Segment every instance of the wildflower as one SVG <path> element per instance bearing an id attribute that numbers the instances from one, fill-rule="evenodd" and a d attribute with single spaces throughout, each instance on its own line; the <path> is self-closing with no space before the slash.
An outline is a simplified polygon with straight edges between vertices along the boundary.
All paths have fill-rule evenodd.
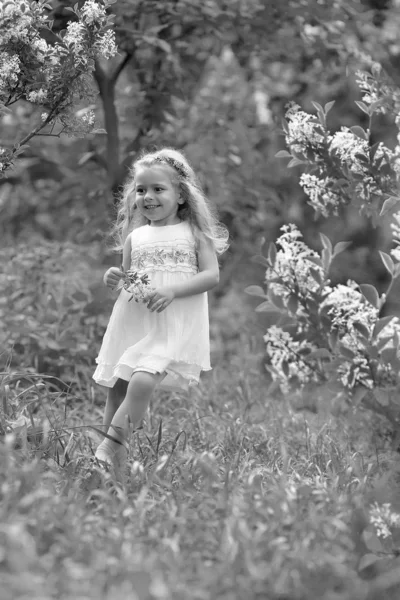
<path id="1" fill-rule="evenodd" d="M 97 52 L 97 55 L 107 59 L 111 58 L 117 54 L 117 47 L 115 41 L 115 33 L 111 30 L 107 30 L 103 35 L 99 36 L 99 38 L 95 45 L 95 48 Z"/>
<path id="2" fill-rule="evenodd" d="M 298 341 L 294 340 L 290 334 L 277 326 L 273 325 L 268 330 L 263 339 L 266 345 L 266 350 L 270 366 L 273 367 L 270 370 L 274 380 L 279 381 L 280 387 L 283 393 L 287 393 L 290 389 L 290 385 L 289 381 L 294 379 L 302 385 L 308 382 L 316 380 L 316 374 L 304 358 L 304 352 L 315 350 L 315 347 L 306 340 Z"/>
<path id="3" fill-rule="evenodd" d="M 328 177 L 325 179 L 321 179 L 314 175 L 303 173 L 301 176 L 299 181 L 305 192 L 309 196 L 310 200 L 309 204 L 316 210 L 320 212 L 323 216 L 327 217 L 331 214 L 337 215 L 339 206 L 343 203 L 343 198 L 331 187 L 334 182 L 334 179 Z"/>
<path id="4" fill-rule="evenodd" d="M 327 314 L 331 320 L 331 328 L 338 330 L 343 334 L 354 334 L 354 324 L 359 322 L 371 330 L 378 316 L 378 310 L 368 302 L 362 294 L 357 289 L 357 284 L 349 279 L 346 285 L 340 284 L 334 287 L 321 304 L 321 310 L 327 307 Z M 347 340 L 349 346 L 355 345 L 353 340 Z M 344 337 L 340 341 L 345 342 Z"/>
<path id="5" fill-rule="evenodd" d="M 38 104 L 42 103 L 47 100 L 47 91 L 42 88 L 38 89 L 40 90 L 29 92 L 26 97 L 28 101 L 34 103 Z"/>
<path id="6" fill-rule="evenodd" d="M 95 114 L 92 109 L 87 111 L 85 111 L 81 118 L 84 123 L 90 126 L 90 127 L 94 125 L 95 119 Z"/>
<path id="7" fill-rule="evenodd" d="M 68 46 L 72 47 L 76 50 L 82 50 L 84 46 L 84 40 L 86 31 L 85 27 L 82 23 L 76 22 L 70 22 L 67 26 L 67 31 L 63 39 L 64 43 Z"/>
<path id="8" fill-rule="evenodd" d="M 97 20 L 106 17 L 106 13 L 105 12 L 104 7 L 94 0 L 87 0 L 84 4 L 81 11 L 82 16 L 84 20 L 87 24 L 91 24 Z"/>
<path id="9" fill-rule="evenodd" d="M 17 55 L 12 55 L 7 52 L 3 52 L 0 56 L 0 89 L 7 89 L 15 87 L 18 83 L 18 75 L 21 70 L 20 65 L 20 61 Z"/>
<path id="10" fill-rule="evenodd" d="M 325 134 L 320 123 L 316 119 L 313 115 L 307 113 L 301 110 L 299 106 L 294 103 L 290 103 L 287 111 L 285 115 L 288 122 L 288 132 L 286 135 L 286 142 L 291 149 L 302 153 L 307 152 L 307 149 L 317 149 L 322 147 L 325 142 Z"/>
<path id="11" fill-rule="evenodd" d="M 374 389 L 374 382 L 371 373 L 371 371 L 368 360 L 365 356 L 359 354 L 350 361 L 344 361 L 338 368 L 338 373 L 343 386 L 352 389 L 357 384 L 362 385 L 369 389 Z"/>
<path id="12" fill-rule="evenodd" d="M 270 289 L 276 294 L 286 299 L 295 288 L 299 296 L 307 297 L 311 291 L 316 291 L 320 286 L 310 274 L 310 269 L 312 268 L 318 271 L 323 280 L 324 274 L 323 268 L 308 261 L 307 257 L 319 257 L 318 253 L 309 248 L 302 240 L 302 234 L 294 224 L 289 224 L 281 227 L 282 235 L 277 239 L 277 244 L 279 249 L 277 253 L 274 266 L 266 270 L 266 281 Z"/>
<path id="13" fill-rule="evenodd" d="M 133 299 L 137 302 L 147 302 L 149 295 L 153 290 L 150 284 L 149 277 L 145 274 L 141 276 L 135 271 L 131 270 L 127 270 L 123 283 L 123 288 L 132 295 L 129 301 Z"/>
<path id="14" fill-rule="evenodd" d="M 42 54 L 47 54 L 48 49 L 48 45 L 46 41 L 42 38 L 38 37 L 31 41 L 31 48 Z"/>
<path id="15" fill-rule="evenodd" d="M 329 147 L 330 151 L 335 153 L 340 159 L 344 163 L 354 172 L 364 172 L 365 168 L 356 155 L 361 155 L 368 156 L 369 147 L 368 142 L 355 135 L 352 131 L 346 127 L 342 127 L 340 131 L 336 132 L 330 139 Z"/>
<path id="16" fill-rule="evenodd" d="M 392 536 L 391 528 L 400 526 L 400 514 L 392 512 L 390 503 L 385 503 L 380 506 L 376 501 L 371 507 L 369 512 L 370 516 L 370 522 L 375 526 L 378 537 L 386 538 Z"/>

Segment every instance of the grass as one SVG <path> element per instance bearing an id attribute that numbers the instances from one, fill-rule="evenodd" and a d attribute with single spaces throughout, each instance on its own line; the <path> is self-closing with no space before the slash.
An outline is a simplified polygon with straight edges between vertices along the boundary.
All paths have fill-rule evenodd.
<path id="1" fill-rule="evenodd" d="M 382 421 L 366 412 L 338 411 L 334 417 L 322 403 L 318 413 L 293 410 L 289 399 L 267 399 L 257 362 L 244 346 L 231 361 L 216 367 L 189 396 L 159 393 L 153 398 L 143 430 L 133 434 L 130 449 L 130 476 L 124 489 L 118 487 L 90 461 L 100 437 L 90 426 L 100 424 L 104 396 L 99 387 L 94 392 L 88 379 L 79 396 L 58 391 L 53 379 L 3 372 L 1 387 L 2 402 L 0 455 L 0 576 L 2 600 L 48 599 L 167 600 L 257 599 L 286 600 L 388 600 L 398 598 L 400 586 L 397 530 L 388 540 L 379 540 L 368 518 L 371 502 L 391 502 L 394 511 L 400 509 L 398 454 L 392 449 Z"/>

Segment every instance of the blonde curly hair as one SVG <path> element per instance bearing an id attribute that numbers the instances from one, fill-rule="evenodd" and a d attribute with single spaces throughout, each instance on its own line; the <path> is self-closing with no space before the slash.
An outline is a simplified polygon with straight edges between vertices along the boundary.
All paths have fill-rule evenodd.
<path id="1" fill-rule="evenodd" d="M 216 209 L 210 203 L 202 189 L 193 169 L 186 158 L 181 152 L 169 147 L 165 147 L 154 152 L 145 153 L 134 162 L 130 170 L 130 176 L 124 186 L 118 208 L 117 220 L 113 230 L 117 245 L 115 250 L 121 250 L 128 234 L 138 227 L 148 224 L 149 220 L 136 209 L 134 197 L 136 186 L 136 175 L 138 167 L 150 167 L 157 164 L 167 165 L 170 169 L 173 183 L 178 187 L 184 204 L 179 204 L 177 214 L 180 219 L 189 223 L 197 242 L 204 239 L 210 243 L 218 256 L 227 250 L 229 234 L 225 226 L 219 222 Z"/>

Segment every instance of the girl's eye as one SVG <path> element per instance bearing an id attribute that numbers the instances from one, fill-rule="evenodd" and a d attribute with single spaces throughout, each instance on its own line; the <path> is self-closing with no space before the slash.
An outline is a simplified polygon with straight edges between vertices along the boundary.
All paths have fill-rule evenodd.
<path id="1" fill-rule="evenodd" d="M 141 188 L 137 188 L 136 191 L 136 193 L 141 194 L 143 193 L 143 189 Z"/>
<path id="2" fill-rule="evenodd" d="M 161 191 L 164 189 L 162 188 L 157 186 L 155 189 L 157 191 Z"/>

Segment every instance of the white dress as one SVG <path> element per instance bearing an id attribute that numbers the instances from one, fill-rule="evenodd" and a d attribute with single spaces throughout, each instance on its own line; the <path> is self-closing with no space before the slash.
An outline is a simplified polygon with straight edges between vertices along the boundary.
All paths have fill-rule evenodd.
<path id="1" fill-rule="evenodd" d="M 200 372 L 210 370 L 210 358 L 208 300 L 206 292 L 182 298 L 177 298 L 161 313 L 151 312 L 145 304 L 136 303 L 125 289 L 121 289 L 119 296 L 115 303 L 96 363 L 97 367 L 93 376 L 95 382 L 107 387 L 113 387 L 118 378 L 128 381 L 135 370 L 166 373 L 159 387 L 176 390 L 186 390 L 189 386 L 198 384 Z M 199 271 L 193 233 L 188 223 L 181 222 L 177 224 L 158 227 L 146 225 L 135 229 L 131 236 L 131 268 L 140 275 L 148 274 L 152 287 L 166 287 L 189 280 Z"/>

